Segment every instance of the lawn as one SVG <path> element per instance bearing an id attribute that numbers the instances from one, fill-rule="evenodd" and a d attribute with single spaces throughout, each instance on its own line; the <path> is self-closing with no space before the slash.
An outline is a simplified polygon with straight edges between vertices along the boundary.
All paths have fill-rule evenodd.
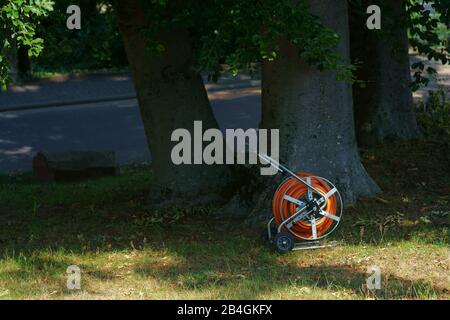
<path id="1" fill-rule="evenodd" d="M 84 182 L 41 185 L 33 181 L 30 174 L 0 176 L 0 299 L 368 299 L 450 299 L 450 279 L 449 219 L 450 209 L 450 158 L 431 143 L 392 143 L 360 152 L 365 166 L 385 192 L 377 198 L 361 200 L 355 205 L 346 209 L 341 226 L 331 239 L 338 241 L 338 246 L 321 250 L 296 252 L 281 256 L 259 242 L 260 230 L 252 230 L 244 224 L 225 220 L 214 215 L 214 207 L 199 210 L 173 210 L 163 214 L 146 209 L 146 196 L 152 170 L 146 166 L 124 167 L 119 176 Z M 74 264 L 81 268 L 81 290 L 68 290 L 66 268 Z M 381 290 L 368 290 L 366 284 L 367 268 L 376 265 L 381 269 Z"/>

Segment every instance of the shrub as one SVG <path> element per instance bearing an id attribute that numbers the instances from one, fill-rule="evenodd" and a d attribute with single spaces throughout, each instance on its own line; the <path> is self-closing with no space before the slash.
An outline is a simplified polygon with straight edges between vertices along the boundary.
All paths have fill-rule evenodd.
<path id="1" fill-rule="evenodd" d="M 45 48 L 40 56 L 35 62 L 35 70 L 56 71 L 56 72 L 77 70 L 92 69 L 120 68 L 126 66 L 127 62 L 121 36 L 119 32 L 117 20 L 111 5 L 99 1 L 77 0 L 62 0 L 55 3 L 55 10 L 40 25 L 38 29 L 38 34 L 45 40 Z M 81 30 L 70 30 L 66 28 L 66 19 L 70 15 L 66 14 L 66 8 L 71 4 L 75 4 L 79 5 L 82 11 L 81 26 Z"/>
<path id="2" fill-rule="evenodd" d="M 437 91 L 430 91 L 428 100 L 420 102 L 417 106 L 418 119 L 419 125 L 423 133 L 425 139 L 443 146 L 446 150 L 447 154 L 450 160 L 450 100 L 448 97 L 448 91 L 443 88 Z"/>

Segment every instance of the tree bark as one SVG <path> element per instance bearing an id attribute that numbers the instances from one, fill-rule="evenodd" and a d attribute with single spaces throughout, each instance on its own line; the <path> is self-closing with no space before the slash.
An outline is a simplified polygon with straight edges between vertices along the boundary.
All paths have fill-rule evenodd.
<path id="1" fill-rule="evenodd" d="M 18 49 L 17 57 L 18 63 L 17 61 L 19 76 L 22 77 L 26 77 L 30 75 L 32 70 L 32 66 L 30 58 L 28 54 L 29 47 L 27 46 L 20 46 Z"/>
<path id="2" fill-rule="evenodd" d="M 18 67 L 17 46 L 16 41 L 12 41 L 11 43 L 11 47 L 6 53 L 6 58 L 8 62 L 10 72 L 10 76 L 13 83 L 17 83 L 19 76 Z"/>
<path id="3" fill-rule="evenodd" d="M 351 51 L 352 61 L 361 63 L 357 73 L 358 79 L 365 81 L 367 86 L 363 87 L 356 84 L 353 89 L 353 93 L 355 108 L 355 124 L 358 143 L 362 145 L 372 145 L 393 139 L 410 140 L 418 137 L 418 128 L 414 109 L 412 93 L 410 86 L 411 80 L 409 54 L 409 47 L 406 24 L 404 23 L 405 13 L 403 0 L 383 1 L 382 8 L 382 22 L 381 31 L 369 30 L 366 26 L 367 15 L 351 12 L 350 16 L 351 44 Z M 364 1 L 363 9 L 368 6 L 370 2 Z"/>
<path id="4" fill-rule="evenodd" d="M 192 138 L 194 121 L 200 119 L 203 123 L 203 130 L 210 128 L 218 128 L 201 77 L 192 67 L 192 52 L 189 33 L 184 29 L 169 30 L 158 35 L 158 40 L 165 48 L 161 55 L 155 56 L 150 56 L 146 48 L 146 40 L 142 32 L 147 23 L 139 1 L 135 0 L 126 2 L 120 1 L 117 5 L 117 11 L 121 30 L 137 94 L 142 118 L 152 156 L 153 173 L 151 191 L 151 202 L 153 206 L 164 207 L 177 205 L 184 206 L 214 204 L 226 199 L 225 190 L 229 181 L 226 166 L 188 165 L 173 165 L 171 158 L 171 150 L 175 143 L 171 141 L 171 133 L 178 128 L 184 128 L 190 131 Z"/>
<path id="5" fill-rule="evenodd" d="M 301 60 L 297 49 L 285 40 L 279 42 L 280 50 L 278 58 L 274 61 L 264 61 L 262 69 L 262 128 L 280 129 L 280 161 L 295 170 L 307 171 L 329 179 L 337 184 L 346 203 L 354 202 L 358 197 L 372 195 L 380 191 L 375 182 L 369 177 L 360 161 L 357 149 L 354 130 L 352 91 L 350 83 L 336 81 L 335 72 L 329 71 L 321 72 Z M 323 23 L 342 36 L 338 52 L 345 58 L 349 58 L 349 46 L 347 4 L 347 0 L 310 0 L 312 13 L 320 17 Z"/>

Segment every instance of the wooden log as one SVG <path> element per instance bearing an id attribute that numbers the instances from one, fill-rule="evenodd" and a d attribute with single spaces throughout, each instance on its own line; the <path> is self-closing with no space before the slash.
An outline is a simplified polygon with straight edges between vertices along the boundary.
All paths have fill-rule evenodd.
<path id="1" fill-rule="evenodd" d="M 42 182 L 61 181 L 74 181 L 107 176 L 114 176 L 116 173 L 116 161 L 114 152 L 80 151 L 82 152 L 66 152 L 56 153 L 38 152 L 33 159 L 33 172 L 35 179 Z"/>

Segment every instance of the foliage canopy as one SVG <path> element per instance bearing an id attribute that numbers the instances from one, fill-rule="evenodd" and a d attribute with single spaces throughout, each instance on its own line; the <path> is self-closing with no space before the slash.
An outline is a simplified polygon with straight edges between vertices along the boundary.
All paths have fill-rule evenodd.
<path id="1" fill-rule="evenodd" d="M 223 70 L 223 65 L 227 65 L 232 73 L 249 68 L 253 62 L 276 59 L 279 54 L 279 41 L 284 38 L 298 49 L 300 57 L 320 70 L 335 70 L 340 80 L 354 81 L 354 67 L 338 54 L 336 49 L 340 40 L 336 33 L 322 24 L 320 18 L 310 13 L 308 0 L 269 0 L 261 1 L 217 0 L 197 1 L 151 0 L 141 2 L 148 23 L 143 31 L 146 37 L 149 51 L 154 54 L 163 51 L 164 47 L 156 41 L 156 35 L 160 32 L 174 28 L 187 28 L 192 36 L 195 58 L 195 65 L 198 70 L 206 70 L 212 79 L 216 80 Z M 4 87 L 10 79 L 10 67 L 6 57 L 17 46 L 27 46 L 30 57 L 36 57 L 43 51 L 44 41 L 54 49 L 46 51 L 38 61 L 44 65 L 49 62 L 63 61 L 64 66 L 74 62 L 91 67 L 113 66 L 124 59 L 114 59 L 124 53 L 112 14 L 102 15 L 98 13 L 99 6 L 108 8 L 108 14 L 114 10 L 106 1 L 77 0 L 72 2 L 83 7 L 83 21 L 87 21 L 79 32 L 68 35 L 65 28 L 65 8 L 69 1 L 60 1 L 56 4 L 50 0 L 0 0 L 0 84 Z M 405 0 L 406 19 L 399 19 L 397 24 L 407 24 L 411 45 L 421 53 L 444 64 L 449 61 L 449 45 L 447 27 L 450 21 L 450 0 L 437 0 L 427 4 L 422 0 Z M 426 84 L 428 80 L 422 75 L 436 73 L 419 62 L 414 66 L 416 87 Z M 359 14 L 365 14 L 364 0 L 349 0 L 351 4 L 360 8 Z M 383 36 L 396 30 L 389 26 Z M 371 2 L 383 6 L 383 1 L 375 0 Z"/>
<path id="2" fill-rule="evenodd" d="M 294 1 L 288 0 L 243 1 L 233 0 L 212 0 L 199 2 L 194 0 L 180 2 L 165 0 L 153 0 L 146 2 L 142 1 L 148 24 L 145 33 L 148 43 L 149 50 L 154 53 L 165 49 L 155 40 L 157 34 L 162 31 L 178 27 L 190 29 L 196 56 L 196 64 L 198 68 L 209 72 L 211 78 L 216 79 L 222 70 L 221 64 L 226 64 L 234 74 L 240 69 L 249 68 L 251 64 L 257 61 L 277 59 L 279 51 L 278 43 L 281 38 L 285 39 L 298 48 L 301 57 L 320 70 L 337 70 L 338 78 L 353 81 L 353 68 L 338 54 L 336 49 L 341 38 L 330 29 L 324 26 L 318 17 L 310 13 L 309 1 L 305 0 Z"/>
<path id="3" fill-rule="evenodd" d="M 37 57 L 43 49 L 44 45 L 44 40 L 36 36 L 36 27 L 39 22 L 39 18 L 47 16 L 53 9 L 54 2 L 50 0 L 0 0 L 0 85 L 4 88 L 10 79 L 10 67 L 6 58 L 11 50 L 17 47 L 26 46 L 30 57 Z"/>

